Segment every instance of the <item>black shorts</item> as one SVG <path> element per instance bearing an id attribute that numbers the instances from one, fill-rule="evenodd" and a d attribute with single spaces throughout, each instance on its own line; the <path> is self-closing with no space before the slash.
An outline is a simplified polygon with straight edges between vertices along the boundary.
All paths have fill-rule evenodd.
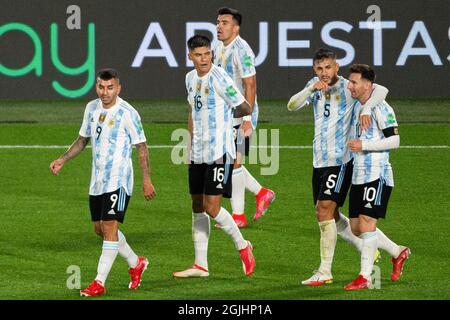
<path id="1" fill-rule="evenodd" d="M 381 218 L 385 218 L 389 198 L 393 187 L 387 186 L 382 179 L 378 179 L 369 183 L 360 185 L 352 185 L 350 193 L 349 206 L 349 218 L 356 218 L 361 214 L 377 219 Z"/>
<path id="2" fill-rule="evenodd" d="M 124 187 L 111 192 L 99 195 L 89 195 L 89 201 L 91 216 L 92 221 L 101 221 L 99 220 L 107 221 L 116 220 L 121 223 L 123 223 L 128 204 L 131 197 L 125 192 Z"/>
<path id="3" fill-rule="evenodd" d="M 318 200 L 331 200 L 337 203 L 337 207 L 342 207 L 345 201 L 346 196 L 351 184 L 352 173 L 353 169 L 353 159 L 348 162 L 340 166 L 336 166 L 321 168 L 314 168 L 313 171 L 312 185 L 313 189 L 313 197 L 314 204 L 315 206 Z"/>
<path id="4" fill-rule="evenodd" d="M 218 195 L 222 194 L 226 198 L 231 198 L 232 190 L 232 181 L 233 159 L 227 159 L 226 154 L 223 157 L 210 164 L 204 163 L 198 164 L 191 162 L 189 169 L 189 186 L 190 194 Z"/>
<path id="5" fill-rule="evenodd" d="M 242 137 L 240 127 L 240 125 L 238 125 L 233 127 L 233 132 L 235 145 L 236 147 L 236 151 L 242 155 L 247 156 L 249 155 L 250 143 L 250 137 Z"/>

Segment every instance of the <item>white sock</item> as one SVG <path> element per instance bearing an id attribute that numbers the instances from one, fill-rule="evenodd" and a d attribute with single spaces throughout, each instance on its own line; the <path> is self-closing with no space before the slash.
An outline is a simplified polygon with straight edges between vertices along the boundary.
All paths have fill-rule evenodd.
<path id="1" fill-rule="evenodd" d="M 245 178 L 245 185 L 246 189 L 253 193 L 256 196 L 262 188 L 262 187 L 259 183 L 249 172 L 243 165 L 242 167 Z"/>
<path id="2" fill-rule="evenodd" d="M 245 202 L 245 177 L 243 173 L 243 167 L 233 169 L 232 180 L 232 192 L 231 205 L 233 214 L 237 214 L 239 215 L 244 214 Z"/>
<path id="3" fill-rule="evenodd" d="M 330 220 L 324 221 L 318 223 L 320 228 L 321 235 L 320 236 L 320 246 L 321 262 L 319 270 L 324 274 L 331 275 L 331 270 L 334 253 L 335 248 L 337 239 L 337 233 L 335 221 L 334 219 Z"/>
<path id="4" fill-rule="evenodd" d="M 346 216 L 339 212 L 340 220 L 336 222 L 336 225 L 337 233 L 347 242 L 354 245 L 358 250 L 360 252 L 361 252 L 363 243 L 362 239 L 356 236 L 352 233 L 350 225 L 349 220 Z"/>
<path id="5" fill-rule="evenodd" d="M 195 264 L 196 264 L 208 270 L 208 259 L 207 261 L 208 244 L 210 233 L 210 221 L 209 216 L 204 212 L 200 213 L 196 213 L 192 212 L 192 235 L 194 244 L 195 256 Z"/>
<path id="6" fill-rule="evenodd" d="M 352 244 L 361 252 L 363 244 L 363 240 L 359 237 L 355 236 L 352 232 L 349 224 L 349 220 L 346 216 L 339 212 L 340 220 L 336 224 L 337 230 L 339 235 L 346 241 Z M 387 237 L 381 230 L 377 228 L 377 247 L 388 252 L 392 257 L 397 257 L 401 250 L 400 246 L 399 246 Z"/>
<path id="7" fill-rule="evenodd" d="M 120 256 L 124 258 L 127 262 L 130 268 L 135 268 L 139 262 L 138 257 L 131 248 L 127 242 L 125 237 L 123 233 L 119 230 L 118 229 L 119 247 L 118 252 Z"/>
<path id="8" fill-rule="evenodd" d="M 247 247 L 247 241 L 243 238 L 242 234 L 236 224 L 234 220 L 227 210 L 222 207 L 219 212 L 215 219 L 221 226 L 222 230 L 232 237 L 233 240 L 237 249 L 239 250 L 243 249 Z"/>
<path id="9" fill-rule="evenodd" d="M 363 241 L 363 245 L 361 253 L 361 269 L 360 274 L 369 281 L 371 278 L 371 274 L 372 272 L 374 259 L 377 248 L 377 231 L 373 232 L 366 232 L 360 235 L 360 236 Z"/>
<path id="10" fill-rule="evenodd" d="M 401 250 L 400 246 L 399 246 L 387 237 L 381 230 L 377 228 L 377 242 L 378 248 L 382 249 L 386 251 L 393 257 L 397 257 L 399 254 Z"/>
<path id="11" fill-rule="evenodd" d="M 104 285 L 118 252 L 119 248 L 119 241 L 103 241 L 102 253 L 100 257 L 98 265 L 97 274 L 95 280 L 100 281 Z"/>

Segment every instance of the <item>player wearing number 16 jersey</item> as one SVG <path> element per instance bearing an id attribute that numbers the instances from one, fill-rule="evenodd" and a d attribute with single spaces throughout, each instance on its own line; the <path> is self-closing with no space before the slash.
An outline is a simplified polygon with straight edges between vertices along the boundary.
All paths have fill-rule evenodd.
<path id="1" fill-rule="evenodd" d="M 311 104 L 314 110 L 313 175 L 312 183 L 313 189 L 313 198 L 320 231 L 320 249 L 321 263 L 317 272 L 310 278 L 301 283 L 305 285 L 322 285 L 333 282 L 331 268 L 338 234 L 345 240 L 355 245 L 361 251 L 362 241 L 352 233 L 348 218 L 339 212 L 339 208 L 343 205 L 351 183 L 352 169 L 352 162 L 351 155 L 347 146 L 354 101 L 348 88 L 348 80 L 338 75 L 339 66 L 336 60 L 336 54 L 328 49 L 319 49 L 315 54 L 313 60 L 313 69 L 316 76 L 308 82 L 305 88 L 291 98 L 288 104 L 288 110 L 294 111 Z M 371 108 L 386 97 L 388 90 L 382 86 L 374 84 L 371 91 L 371 98 L 365 103 L 362 121 L 363 127 L 367 125 Z"/>
<path id="2" fill-rule="evenodd" d="M 96 89 L 99 99 L 92 101 L 86 106 L 83 122 L 79 132 L 79 136 L 71 146 L 62 156 L 51 163 L 50 169 L 56 176 L 65 163 L 82 152 L 90 139 L 92 146 L 92 169 L 89 196 L 91 216 L 96 233 L 103 238 L 102 253 L 98 263 L 97 276 L 87 288 L 79 292 L 83 296 L 93 296 L 105 294 L 105 281 L 118 253 L 128 261 L 130 278 L 129 289 L 135 289 L 140 285 L 142 273 L 147 269 L 148 262 L 145 257 L 138 257 L 129 246 L 123 234 L 118 228 L 118 222 L 123 223 L 126 210 L 133 190 L 132 145 L 136 146 L 138 152 L 143 181 L 143 190 L 145 199 L 150 201 L 156 194 L 150 178 L 150 170 L 146 140 L 140 118 L 136 110 L 118 96 L 121 89 L 118 73 L 112 69 L 103 69 L 97 73 Z"/>
<path id="3" fill-rule="evenodd" d="M 238 227 L 228 211 L 221 206 L 222 195 L 229 198 L 231 194 L 231 180 L 233 160 L 237 154 L 233 142 L 233 130 L 232 123 L 233 117 L 240 117 L 250 114 L 250 107 L 241 93 L 237 90 L 231 78 L 222 69 L 212 65 L 211 41 L 205 36 L 195 35 L 188 40 L 189 58 L 196 68 L 186 75 L 186 86 L 190 108 L 188 126 L 191 139 L 189 158 L 189 187 L 192 200 L 192 231 L 195 253 L 195 261 L 193 265 L 185 270 L 173 273 L 174 278 L 204 277 L 209 276 L 207 254 L 210 231 L 210 216 L 223 226 L 223 230 L 230 236 L 240 254 L 245 275 L 250 276 L 255 268 L 255 261 L 252 251 L 252 246 L 250 242 L 244 239 Z"/>

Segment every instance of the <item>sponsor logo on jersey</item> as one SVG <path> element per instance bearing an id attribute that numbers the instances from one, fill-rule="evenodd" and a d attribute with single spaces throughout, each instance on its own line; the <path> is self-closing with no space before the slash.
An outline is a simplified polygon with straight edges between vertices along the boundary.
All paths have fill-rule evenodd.
<path id="1" fill-rule="evenodd" d="M 236 89 L 231 85 L 227 87 L 226 90 L 227 94 L 231 97 L 235 96 L 237 93 Z"/>
<path id="2" fill-rule="evenodd" d="M 396 122 L 394 114 L 390 113 L 387 116 L 387 123 L 390 124 L 394 124 Z"/>
<path id="3" fill-rule="evenodd" d="M 253 65 L 252 58 L 250 56 L 246 55 L 245 57 L 244 55 L 244 65 L 247 67 L 251 67 Z"/>

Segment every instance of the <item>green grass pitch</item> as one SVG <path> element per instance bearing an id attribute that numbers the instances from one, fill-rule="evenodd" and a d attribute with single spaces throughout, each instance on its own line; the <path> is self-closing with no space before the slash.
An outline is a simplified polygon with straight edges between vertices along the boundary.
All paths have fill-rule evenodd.
<path id="1" fill-rule="evenodd" d="M 347 293 L 342 288 L 359 273 L 359 256 L 356 250 L 342 240 L 338 240 L 333 266 L 334 284 L 315 288 L 300 286 L 300 281 L 308 277 L 319 264 L 319 231 L 315 218 L 311 192 L 312 149 L 279 149 L 279 170 L 276 175 L 260 176 L 260 165 L 249 164 L 248 168 L 261 183 L 277 191 L 277 199 L 263 218 L 243 231 L 244 236 L 253 242 L 257 266 L 253 276 L 246 278 L 243 274 L 239 256 L 228 236 L 212 227 L 209 248 L 210 277 L 205 279 L 173 279 L 171 273 L 193 264 L 193 246 L 191 238 L 191 213 L 186 166 L 171 163 L 171 148 L 150 148 L 152 178 L 158 194 L 154 201 L 146 202 L 142 196 L 139 166 L 135 158 L 135 189 L 122 230 L 136 254 L 148 256 L 150 263 L 138 290 L 130 292 L 127 288 L 129 279 L 126 262 L 118 256 L 106 284 L 107 294 L 97 299 L 262 299 L 286 300 L 307 299 L 450 299 L 450 250 L 449 182 L 450 170 L 450 99 L 390 100 L 398 116 L 402 146 L 448 146 L 443 148 L 402 148 L 391 152 L 395 186 L 388 208 L 387 219 L 380 221 L 379 226 L 394 242 L 411 247 L 412 254 L 405 266 L 403 275 L 397 283 L 390 282 L 391 262 L 387 253 L 382 251 L 380 290 Z M 68 266 L 80 266 L 82 289 L 95 277 L 98 259 L 101 252 L 101 239 L 94 234 L 88 207 L 88 187 L 90 176 L 91 150 L 87 149 L 78 157 L 67 163 L 58 177 L 53 176 L 48 169 L 50 162 L 60 155 L 65 149 L 7 148 L 3 146 L 34 145 L 69 145 L 77 135 L 86 101 L 54 102 L 46 101 L 26 102 L 0 101 L 0 108 L 0 210 L 1 214 L 0 251 L 0 299 L 81 299 L 77 290 L 67 288 Z M 285 101 L 261 101 L 260 129 L 278 129 L 281 146 L 310 146 L 313 134 L 312 109 L 289 113 L 285 108 Z M 149 145 L 174 145 L 170 138 L 174 129 L 186 127 L 187 107 L 182 101 L 136 101 L 134 104 L 142 116 Z M 246 215 L 251 220 L 255 208 L 254 197 L 246 193 Z M 230 209 L 229 200 L 223 200 L 224 207 Z M 347 215 L 347 202 L 343 210 Z"/>

